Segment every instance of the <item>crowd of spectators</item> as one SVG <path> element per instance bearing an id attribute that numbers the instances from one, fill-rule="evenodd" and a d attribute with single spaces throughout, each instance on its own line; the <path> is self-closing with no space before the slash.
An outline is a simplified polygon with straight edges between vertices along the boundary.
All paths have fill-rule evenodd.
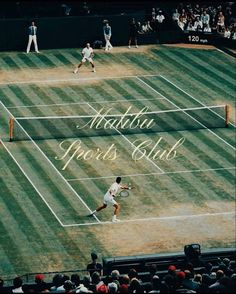
<path id="1" fill-rule="evenodd" d="M 152 8 L 150 18 L 149 17 L 150 21 L 149 22 L 151 27 L 153 31 L 158 33 L 161 29 L 165 21 L 166 17 L 164 15 L 163 11 L 159 8 Z"/>
<path id="2" fill-rule="evenodd" d="M 70 277 L 64 274 L 56 274 L 51 283 L 46 283 L 42 274 L 35 275 L 35 283 L 31 285 L 23 284 L 21 277 L 16 277 L 13 281 L 13 287 L 4 288 L 4 282 L 0 277 L 0 293 L 90 293 L 166 293 L 196 293 L 200 294 L 227 293 L 233 293 L 236 288 L 236 261 L 227 258 L 219 259 L 218 265 L 214 266 L 209 262 L 199 268 L 195 268 L 191 262 L 187 262 L 184 266 L 178 268 L 173 264 L 166 265 L 166 271 L 160 272 L 155 264 L 150 265 L 145 282 L 141 280 L 140 274 L 132 267 L 127 274 L 120 274 L 118 270 L 113 270 L 109 276 L 102 276 L 103 272 L 102 265 L 97 262 L 97 257 L 96 253 L 91 253 L 92 260 L 87 267 L 88 274 L 82 277 L 76 273 L 71 275 Z"/>
<path id="3" fill-rule="evenodd" d="M 236 39 L 236 22 L 233 16 L 233 10 L 232 8 L 233 2 L 227 2 L 223 5 L 209 5 L 202 3 L 201 4 L 181 3 L 178 6 L 173 12 L 172 16 L 172 20 L 177 23 L 179 27 L 183 30 L 189 31 L 208 32 L 216 32 L 220 34 L 226 38 Z"/>

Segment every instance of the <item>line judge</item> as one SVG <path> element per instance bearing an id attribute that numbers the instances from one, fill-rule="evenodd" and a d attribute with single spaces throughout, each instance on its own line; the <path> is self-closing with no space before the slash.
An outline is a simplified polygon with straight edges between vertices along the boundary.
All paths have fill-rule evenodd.
<path id="1" fill-rule="evenodd" d="M 34 42 L 35 52 L 38 53 L 39 53 L 38 49 L 37 40 L 37 26 L 36 28 L 35 23 L 33 20 L 30 27 L 29 25 L 28 32 L 29 39 L 28 37 L 28 43 L 26 53 L 29 53 L 32 41 Z"/>

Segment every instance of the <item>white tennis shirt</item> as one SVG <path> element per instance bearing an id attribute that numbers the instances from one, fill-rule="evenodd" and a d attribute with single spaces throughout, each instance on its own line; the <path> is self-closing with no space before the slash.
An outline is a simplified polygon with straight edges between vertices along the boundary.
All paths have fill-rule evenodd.
<path id="1" fill-rule="evenodd" d="M 87 58 L 91 57 L 91 53 L 93 53 L 93 50 L 90 46 L 89 48 L 85 47 L 82 51 L 83 57 Z"/>
<path id="2" fill-rule="evenodd" d="M 112 195 L 116 195 L 118 191 L 121 186 L 121 185 L 115 182 L 114 182 L 109 189 L 107 193 L 108 194 Z"/>

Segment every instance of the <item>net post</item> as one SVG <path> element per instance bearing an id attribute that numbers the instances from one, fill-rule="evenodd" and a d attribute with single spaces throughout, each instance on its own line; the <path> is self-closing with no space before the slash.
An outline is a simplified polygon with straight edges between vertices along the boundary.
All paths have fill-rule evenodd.
<path id="1" fill-rule="evenodd" d="M 9 120 L 9 141 L 12 142 L 13 141 L 13 137 L 14 123 L 14 119 L 11 117 Z"/>
<path id="2" fill-rule="evenodd" d="M 225 121 L 225 127 L 228 127 L 229 125 L 229 118 L 230 106 L 227 104 L 226 103 L 225 110 L 225 116 L 226 114 Z"/>

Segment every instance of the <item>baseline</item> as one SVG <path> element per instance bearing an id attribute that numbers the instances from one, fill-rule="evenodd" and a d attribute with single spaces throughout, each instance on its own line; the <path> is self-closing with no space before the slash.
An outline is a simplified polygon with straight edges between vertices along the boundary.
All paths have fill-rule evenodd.
<path id="1" fill-rule="evenodd" d="M 55 79 L 39 80 L 21 81 L 4 82 L 0 82 L 0 85 L 19 84 L 30 84 L 45 83 L 49 83 L 68 82 L 76 82 L 85 81 L 96 80 L 115 79 L 130 78 L 134 78 L 138 76 L 134 75 L 127 75 L 125 76 L 113 76 L 105 77 L 107 76 L 100 77 L 82 78 L 78 78 L 60 79 Z M 144 75 L 139 75 L 142 77 L 152 77 L 159 76 L 159 74 L 148 74 Z"/>
<path id="2" fill-rule="evenodd" d="M 123 102 L 121 103 L 127 102 L 146 101 L 152 101 L 161 100 L 165 100 L 165 98 L 152 98 L 148 99 L 144 98 L 139 98 L 141 99 L 131 99 L 127 100 L 123 99 L 113 101 L 109 100 L 105 100 L 101 101 L 97 100 L 97 101 L 78 102 L 64 103 L 46 104 L 28 105 L 10 106 L 6 108 L 11 109 L 25 108 L 44 107 L 57 106 L 74 105 L 83 105 L 88 103 L 93 104 L 101 104 L 106 103 L 104 104 L 110 103 L 114 103 Z"/>
<path id="3" fill-rule="evenodd" d="M 157 221 L 174 220 L 182 219 L 208 217 L 212 216 L 229 215 L 235 215 L 236 213 L 235 211 L 231 211 L 227 212 L 223 212 L 209 213 L 202 214 L 188 215 L 168 216 L 161 217 L 143 218 L 139 219 L 123 220 L 119 221 L 121 222 L 116 223 L 115 224 L 122 224 L 126 223 L 135 222 Z M 103 222 L 102 221 L 99 223 L 95 223 L 97 222 L 91 223 L 75 224 L 71 224 L 63 225 L 63 227 L 77 227 L 81 226 L 98 225 L 106 225 L 113 224 L 114 223 L 109 221 Z"/>

